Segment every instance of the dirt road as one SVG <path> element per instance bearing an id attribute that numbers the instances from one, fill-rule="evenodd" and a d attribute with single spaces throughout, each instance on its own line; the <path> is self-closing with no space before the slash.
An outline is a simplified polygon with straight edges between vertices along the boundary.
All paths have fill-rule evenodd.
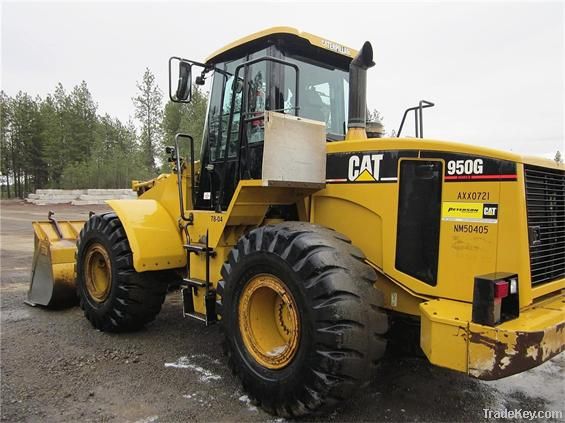
<path id="1" fill-rule="evenodd" d="M 79 207 L 63 206 L 42 207 L 13 202 L 1 202 L 1 366 L 1 419 L 8 422 L 25 421 L 74 421 L 161 422 L 194 421 L 281 421 L 255 408 L 242 390 L 238 380 L 228 372 L 219 346 L 220 338 L 218 327 L 206 328 L 199 322 L 182 318 L 179 292 L 169 293 L 160 316 L 144 330 L 134 333 L 114 335 L 94 330 L 78 308 L 61 311 L 50 311 L 23 305 L 28 286 L 33 246 L 32 220 L 44 219 L 50 207 L 61 217 L 86 219 L 89 210 L 102 211 L 106 206 Z M 413 358 L 386 359 L 377 378 L 358 398 L 347 403 L 330 415 L 317 419 L 321 421 L 485 421 L 484 409 L 561 410 L 565 413 L 565 359 L 562 355 L 531 371 L 492 383 L 484 383 L 453 372 L 431 366 L 425 360 Z"/>

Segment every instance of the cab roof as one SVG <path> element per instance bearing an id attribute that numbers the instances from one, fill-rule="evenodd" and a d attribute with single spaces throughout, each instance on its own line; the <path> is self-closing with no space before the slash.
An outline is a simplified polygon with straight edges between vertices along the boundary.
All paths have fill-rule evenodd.
<path id="1" fill-rule="evenodd" d="M 206 58 L 205 63 L 211 64 L 234 59 L 239 57 L 246 52 L 277 41 L 289 41 L 294 44 L 298 44 L 307 45 L 333 56 L 341 62 L 347 62 L 347 65 L 357 54 L 357 50 L 348 47 L 321 37 L 302 31 L 292 27 L 279 26 L 269 28 L 249 35 L 241 38 L 231 43 L 216 51 Z"/>

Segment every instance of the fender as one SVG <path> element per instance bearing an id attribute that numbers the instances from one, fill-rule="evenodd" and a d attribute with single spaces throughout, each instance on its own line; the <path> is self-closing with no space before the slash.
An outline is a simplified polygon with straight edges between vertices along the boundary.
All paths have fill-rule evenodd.
<path id="1" fill-rule="evenodd" d="M 133 255 L 133 261 L 134 269 L 138 272 L 152 271 L 178 268 L 186 265 L 186 257 L 183 246 L 183 241 L 180 234 L 177 223 L 160 203 L 155 200 L 135 199 L 137 200 L 110 200 L 106 203 L 113 209 L 124 227 Z"/>

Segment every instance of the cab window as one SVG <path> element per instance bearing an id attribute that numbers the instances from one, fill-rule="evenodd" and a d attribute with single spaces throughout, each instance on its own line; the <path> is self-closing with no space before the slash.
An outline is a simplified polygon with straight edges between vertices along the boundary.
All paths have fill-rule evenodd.
<path id="1" fill-rule="evenodd" d="M 202 157 L 206 152 L 206 148 L 208 148 L 210 155 L 210 161 L 215 161 L 219 154 L 219 150 L 220 144 L 219 140 L 220 132 L 220 124 L 222 113 L 222 99 L 225 76 L 217 71 L 214 75 L 210 98 L 208 118 L 206 128 L 206 140 L 202 144 Z"/>
<path id="2" fill-rule="evenodd" d="M 214 75 L 214 79 L 209 109 L 208 134 L 208 145 L 210 156 L 210 162 L 216 162 L 224 159 L 228 134 L 229 119 L 235 78 L 234 72 L 237 66 L 243 62 L 243 58 L 235 61 L 224 64 L 217 65 L 220 71 L 216 71 Z M 236 85 L 233 120 L 232 123 L 228 157 L 236 157 L 236 147 L 238 143 L 239 128 L 241 112 L 243 71 L 240 70 L 239 81 Z"/>
<path id="3" fill-rule="evenodd" d="M 300 73 L 299 100 L 299 116 L 306 118 L 325 122 L 328 139 L 343 139 L 346 132 L 346 108 L 349 85 L 347 72 L 343 70 L 329 67 L 323 64 L 318 64 L 306 59 L 287 55 L 286 61 L 298 65 Z M 284 74 L 284 106 L 286 113 L 293 113 L 295 105 L 295 71 L 286 67 Z"/>
<path id="4" fill-rule="evenodd" d="M 247 105 L 247 109 L 245 123 L 245 130 L 248 144 L 252 144 L 259 143 L 264 141 L 264 121 L 263 117 L 266 109 L 267 79 L 267 62 L 260 62 L 253 65 L 249 66 L 248 70 Z"/>

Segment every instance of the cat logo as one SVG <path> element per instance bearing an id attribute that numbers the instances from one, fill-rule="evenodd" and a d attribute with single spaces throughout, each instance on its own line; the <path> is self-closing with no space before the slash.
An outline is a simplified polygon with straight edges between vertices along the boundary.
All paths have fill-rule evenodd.
<path id="1" fill-rule="evenodd" d="M 363 182 L 372 182 L 379 181 L 380 177 L 380 166 L 383 158 L 383 154 L 367 154 L 363 155 L 353 155 L 349 158 L 348 177 L 348 181 Z"/>
<path id="2" fill-rule="evenodd" d="M 484 204 L 483 213 L 483 218 L 488 219 L 497 219 L 498 215 L 498 205 L 496 204 Z"/>

